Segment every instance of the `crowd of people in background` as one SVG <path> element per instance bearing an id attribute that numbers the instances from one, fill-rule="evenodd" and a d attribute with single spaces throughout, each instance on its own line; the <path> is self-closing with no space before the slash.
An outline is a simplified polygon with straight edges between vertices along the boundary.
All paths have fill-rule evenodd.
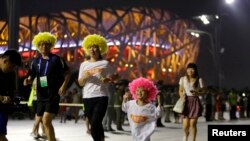
<path id="1" fill-rule="evenodd" d="M 205 120 L 209 122 L 214 121 L 221 121 L 226 120 L 224 112 L 229 112 L 230 119 L 226 119 L 228 120 L 234 120 L 246 118 L 250 118 L 250 90 L 246 88 L 246 89 L 242 90 L 230 89 L 229 90 L 211 86 L 207 86 L 207 93 L 203 96 L 200 97 L 201 103 L 204 109 L 202 115 L 204 116 Z M 116 127 L 114 127 L 110 130 L 106 130 L 104 131 L 123 130 L 122 126 L 126 121 L 126 117 L 125 113 L 121 109 L 122 100 L 124 94 L 129 93 L 128 88 L 128 83 L 131 81 L 124 79 L 120 79 L 112 85 L 116 86 L 115 87 L 114 94 L 110 95 L 113 105 L 109 105 L 112 115 L 112 122 L 115 123 Z M 161 98 L 163 102 L 162 104 L 164 108 L 164 113 L 161 117 L 164 119 L 160 120 L 164 123 L 181 123 L 181 118 L 179 114 L 172 111 L 174 105 L 179 98 L 178 85 L 173 85 L 163 84 L 160 89 L 162 94 Z M 82 112 L 83 108 L 78 111 L 82 119 Z M 72 92 L 67 92 L 64 97 L 73 96 L 68 94 Z M 74 118 L 74 116 L 70 113 L 70 117 Z M 81 88 L 76 88 L 80 91 L 81 91 Z M 68 106 L 69 109 L 73 107 Z M 80 95 L 82 93 L 77 93 Z M 157 85 L 157 82 L 154 83 Z M 71 99 L 73 98 L 68 98 Z"/>
<path id="2" fill-rule="evenodd" d="M 246 88 L 247 89 L 242 90 L 230 89 L 229 90 L 211 86 L 207 86 L 207 92 L 204 96 L 200 97 L 202 105 L 204 109 L 203 113 L 202 113 L 206 121 L 210 122 L 213 121 L 221 121 L 226 120 L 224 113 L 229 112 L 229 120 L 235 120 L 239 119 L 250 118 L 250 90 Z M 122 100 L 124 94 L 129 93 L 128 88 L 128 83 L 131 81 L 124 79 L 118 79 L 114 84 L 114 91 L 110 98 L 112 105 L 110 103 L 109 107 L 111 111 L 112 123 L 115 123 L 116 127 L 106 128 L 105 127 L 105 131 L 112 131 L 117 130 L 123 131 L 122 125 L 127 121 L 125 113 L 121 109 Z M 174 105 L 179 98 L 178 85 L 171 85 L 163 84 L 160 88 L 162 97 L 161 98 L 163 102 L 162 105 L 164 108 L 164 113 L 161 117 L 164 119 L 160 120 L 164 123 L 181 123 L 181 118 L 179 114 L 172 111 Z M 62 121 L 61 119 L 60 122 L 65 123 L 70 120 L 74 119 L 75 123 L 80 119 L 85 119 L 84 114 L 84 107 L 80 106 L 61 106 L 57 117 L 62 117 Z M 82 98 L 81 88 L 74 83 L 72 88 L 67 90 L 66 94 L 62 97 L 60 103 L 68 103 L 72 104 L 75 103 L 79 104 L 83 104 L 81 100 Z"/>
<path id="3" fill-rule="evenodd" d="M 210 122 L 213 121 L 221 121 L 226 120 L 224 112 L 229 112 L 229 120 L 235 120 L 239 119 L 250 118 L 250 89 L 246 88 L 242 90 L 230 89 L 222 89 L 217 87 L 209 86 L 207 88 L 207 92 L 204 96 L 200 97 L 204 110 L 203 115 L 206 121 Z M 125 114 L 121 109 L 122 99 L 124 94 L 128 93 L 128 83 L 131 81 L 124 79 L 119 79 L 113 84 L 115 88 L 114 90 L 114 94 L 109 96 L 113 104 L 108 106 L 111 110 L 112 122 L 116 124 L 116 126 L 109 129 L 105 129 L 105 131 L 110 131 L 117 130 L 123 131 L 122 125 L 126 122 L 126 118 Z M 174 105 L 179 98 L 178 85 L 173 85 L 163 84 L 160 88 L 163 102 L 162 104 L 164 108 L 164 114 L 161 121 L 167 123 L 181 123 L 181 118 L 179 114 L 172 111 Z M 84 113 L 84 108 L 80 106 L 64 106 L 60 106 L 60 111 L 59 109 L 58 117 L 62 117 L 61 123 L 66 123 L 64 122 L 74 119 L 76 115 L 79 118 L 74 122 L 77 122 L 80 118 L 85 120 Z M 82 104 L 82 97 L 81 88 L 75 84 L 73 84 L 72 88 L 67 90 L 66 94 L 61 98 L 60 103 L 73 103 L 74 98 L 75 103 Z M 76 90 L 78 96 L 73 97 L 73 88 L 75 92 Z M 78 107 L 78 116 L 76 113 L 73 109 L 76 107 Z M 76 98 L 81 101 L 76 102 Z M 155 82 L 156 86 L 158 82 Z"/>

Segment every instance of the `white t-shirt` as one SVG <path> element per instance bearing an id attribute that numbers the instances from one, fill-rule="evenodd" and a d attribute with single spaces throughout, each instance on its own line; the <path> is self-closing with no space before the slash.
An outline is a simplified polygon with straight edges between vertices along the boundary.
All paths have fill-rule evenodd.
<path id="1" fill-rule="evenodd" d="M 149 141 L 150 139 L 150 137 L 153 133 L 155 129 L 157 120 L 161 115 L 161 109 L 156 107 L 154 104 L 150 103 L 147 104 L 143 106 L 139 106 L 136 102 L 136 100 L 131 100 L 127 102 L 122 104 L 122 110 L 127 113 L 128 118 L 131 130 L 133 141 Z"/>
<path id="2" fill-rule="evenodd" d="M 101 76 L 105 77 L 109 77 L 112 74 L 113 70 L 111 66 L 109 65 L 108 61 L 104 60 L 99 60 L 101 61 L 92 62 L 88 61 L 83 62 L 80 66 L 78 80 L 82 77 L 84 73 L 83 72 L 87 70 L 90 70 L 94 68 L 102 68 L 103 70 L 101 74 L 99 73 L 97 73 L 87 79 L 85 84 L 82 89 L 83 98 L 90 98 L 106 96 L 108 95 L 108 89 L 107 84 L 103 83 L 100 79 Z"/>
<path id="3" fill-rule="evenodd" d="M 183 86 L 184 89 L 187 96 L 193 96 L 193 94 L 189 91 L 193 90 L 197 89 L 193 87 L 194 82 L 192 83 L 188 81 L 187 77 L 185 76 L 183 77 L 181 77 L 179 83 L 179 85 Z M 198 88 L 203 88 L 204 86 L 203 81 L 200 77 L 199 79 L 199 83 Z"/>

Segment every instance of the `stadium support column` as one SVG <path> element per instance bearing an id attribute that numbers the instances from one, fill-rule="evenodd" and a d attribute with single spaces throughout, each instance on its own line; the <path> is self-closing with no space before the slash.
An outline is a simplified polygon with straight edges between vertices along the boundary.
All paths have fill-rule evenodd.
<path id="1" fill-rule="evenodd" d="M 7 18 L 6 18 L 8 26 L 8 49 L 13 49 L 18 51 L 19 49 L 18 37 L 19 35 L 19 12 L 20 12 L 19 8 L 20 8 L 19 4 L 21 0 L 6 0 Z M 19 81 L 17 71 L 16 72 L 16 84 L 15 88 L 14 95 L 17 95 L 19 90 Z"/>
<path id="2" fill-rule="evenodd" d="M 19 6 L 20 0 L 6 0 L 7 14 L 8 31 L 8 49 L 12 49 L 19 50 L 18 38 L 19 30 L 19 11 L 20 13 Z"/>

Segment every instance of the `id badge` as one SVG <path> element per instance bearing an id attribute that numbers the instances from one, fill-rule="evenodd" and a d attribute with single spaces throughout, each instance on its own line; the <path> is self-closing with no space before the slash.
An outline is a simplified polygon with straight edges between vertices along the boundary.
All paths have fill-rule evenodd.
<path id="1" fill-rule="evenodd" d="M 47 87 L 48 86 L 47 77 L 46 76 L 42 76 L 41 78 L 40 76 L 40 86 L 43 87 Z"/>

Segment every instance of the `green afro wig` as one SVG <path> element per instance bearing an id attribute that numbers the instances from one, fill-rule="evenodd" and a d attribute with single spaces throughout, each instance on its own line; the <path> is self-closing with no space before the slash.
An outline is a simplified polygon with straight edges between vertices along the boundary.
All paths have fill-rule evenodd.
<path id="1" fill-rule="evenodd" d="M 51 45 L 51 50 L 55 45 L 57 40 L 55 35 L 52 34 L 48 32 L 42 32 L 38 33 L 37 35 L 35 35 L 33 40 L 32 43 L 35 47 L 39 50 L 38 46 L 40 42 L 44 42 L 52 44 Z"/>
<path id="2" fill-rule="evenodd" d="M 102 55 L 106 53 L 108 49 L 106 39 L 102 36 L 95 34 L 91 35 L 89 35 L 85 37 L 82 43 L 82 46 L 86 54 L 89 54 L 88 49 L 90 47 L 94 45 L 98 46 L 100 51 Z"/>

